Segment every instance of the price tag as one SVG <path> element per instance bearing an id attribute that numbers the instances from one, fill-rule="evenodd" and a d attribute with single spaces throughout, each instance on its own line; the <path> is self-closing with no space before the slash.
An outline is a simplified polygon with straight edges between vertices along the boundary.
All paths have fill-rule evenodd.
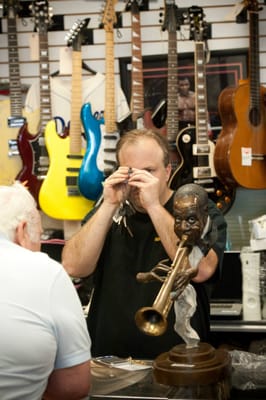
<path id="1" fill-rule="evenodd" d="M 242 166 L 251 166 L 252 164 L 252 149 L 248 147 L 242 147 L 241 150 L 241 157 L 242 163 L 241 161 Z"/>

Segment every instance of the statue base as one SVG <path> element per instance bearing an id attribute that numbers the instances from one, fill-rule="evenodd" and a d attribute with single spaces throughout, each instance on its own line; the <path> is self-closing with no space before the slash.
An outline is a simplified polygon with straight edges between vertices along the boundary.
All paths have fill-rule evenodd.
<path id="1" fill-rule="evenodd" d="M 154 378 L 159 383 L 171 386 L 176 386 L 189 389 L 195 397 L 190 397 L 194 399 L 203 398 L 200 396 L 216 396 L 214 398 L 221 400 L 225 400 L 229 398 L 230 394 L 231 360 L 229 353 L 221 349 L 216 350 L 210 344 L 202 342 L 197 347 L 191 348 L 187 348 L 185 344 L 181 344 L 174 347 L 168 352 L 162 354 L 155 359 L 153 364 L 154 370 Z"/>

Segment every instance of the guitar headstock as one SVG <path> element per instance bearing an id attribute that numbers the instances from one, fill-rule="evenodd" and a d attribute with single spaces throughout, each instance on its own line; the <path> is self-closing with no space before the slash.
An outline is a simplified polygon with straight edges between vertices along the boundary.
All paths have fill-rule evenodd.
<path id="1" fill-rule="evenodd" d="M 112 32 L 113 30 L 114 25 L 117 23 L 117 19 L 114 7 L 115 3 L 116 5 L 117 0 L 106 0 L 105 5 L 102 21 L 102 25 L 103 25 L 106 32 Z"/>
<path id="2" fill-rule="evenodd" d="M 127 11 L 131 10 L 132 15 L 138 15 L 140 11 L 140 9 L 145 9 L 145 5 L 143 0 L 127 0 L 127 2 L 125 10 Z"/>
<path id="3" fill-rule="evenodd" d="M 82 42 L 85 35 L 84 35 L 87 29 L 88 24 L 90 20 L 90 18 L 85 18 L 87 19 L 80 20 L 80 19 L 75 22 L 70 30 L 66 36 L 67 45 L 72 47 L 74 51 L 81 51 Z"/>
<path id="4" fill-rule="evenodd" d="M 205 20 L 205 16 L 202 8 L 197 6 L 193 6 L 188 9 L 188 16 L 190 28 L 190 40 L 194 40 L 198 42 L 206 40 L 208 36 L 208 25 Z"/>
<path id="5" fill-rule="evenodd" d="M 36 30 L 40 33 L 46 33 L 50 24 L 51 24 L 52 12 L 52 7 L 49 7 L 48 1 L 46 0 L 42 0 L 40 1 L 33 1 L 31 6 L 30 7 L 34 20 Z"/>
<path id="6" fill-rule="evenodd" d="M 168 32 L 176 32 L 180 27 L 180 23 L 179 18 L 178 9 L 175 3 L 175 0 L 165 0 L 165 4 L 164 8 L 165 10 L 165 14 L 163 23 L 162 28 L 164 30 L 168 30 Z"/>
<path id="7" fill-rule="evenodd" d="M 21 8 L 19 2 L 20 1 L 14 0 L 6 0 L 8 1 L 4 2 L 4 14 L 6 14 L 8 18 L 15 18 Z"/>
<path id="8" fill-rule="evenodd" d="M 258 12 L 263 8 L 261 7 L 260 7 L 257 0 L 245 0 L 246 8 L 249 10 L 247 11 Z"/>

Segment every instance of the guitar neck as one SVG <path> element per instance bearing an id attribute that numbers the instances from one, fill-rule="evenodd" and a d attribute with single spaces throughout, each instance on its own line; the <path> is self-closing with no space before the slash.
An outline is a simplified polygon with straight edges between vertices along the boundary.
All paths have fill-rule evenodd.
<path id="1" fill-rule="evenodd" d="M 106 75 L 105 98 L 105 112 L 104 110 L 105 128 L 107 133 L 115 132 L 117 129 L 115 113 L 115 87 L 114 64 L 114 45 L 113 30 L 107 30 L 106 33 Z"/>
<path id="2" fill-rule="evenodd" d="M 43 133 L 47 124 L 52 118 L 51 104 L 50 87 L 50 73 L 49 66 L 48 43 L 48 36 L 47 31 L 39 34 L 39 49 L 40 71 L 40 117 L 41 115 L 40 125 L 41 133 Z"/>
<path id="3" fill-rule="evenodd" d="M 169 143 L 175 142 L 179 128 L 178 119 L 177 96 L 178 83 L 177 72 L 177 49 L 176 30 L 168 32 L 168 69 L 167 92 L 167 138 Z"/>
<path id="4" fill-rule="evenodd" d="M 12 117 L 22 117 L 22 91 L 20 79 L 20 74 L 18 53 L 17 34 L 16 19 L 16 15 L 12 15 L 11 17 L 8 17 L 8 44 L 9 66 L 10 89 L 10 93 L 11 113 Z"/>
<path id="5" fill-rule="evenodd" d="M 132 120 L 136 121 L 143 112 L 144 110 L 144 101 L 143 78 L 142 50 L 141 43 L 141 37 L 140 16 L 140 12 L 132 13 L 131 23 L 132 27 L 132 59 L 131 96 L 131 104 Z"/>
<path id="6" fill-rule="evenodd" d="M 194 62 L 195 68 L 194 67 L 195 74 L 195 78 L 196 100 L 195 108 L 196 116 L 195 114 L 196 126 L 196 144 L 201 145 L 206 145 L 208 142 L 208 122 L 207 99 L 205 65 L 205 46 L 204 42 L 195 42 L 195 58 Z"/>
<path id="7" fill-rule="evenodd" d="M 249 68 L 250 90 L 250 104 L 251 108 L 255 108 L 258 110 L 260 107 L 260 85 L 259 62 L 259 16 L 258 12 L 249 12 L 249 19 L 250 23 L 249 28 L 250 28 L 249 41 L 249 46 L 250 50 L 249 55 Z"/>
<path id="8" fill-rule="evenodd" d="M 72 82 L 71 117 L 70 130 L 69 134 L 70 138 L 70 154 L 80 153 L 82 146 L 81 127 L 80 112 L 82 105 L 82 58 L 81 51 L 77 51 L 73 50 L 72 55 Z"/>

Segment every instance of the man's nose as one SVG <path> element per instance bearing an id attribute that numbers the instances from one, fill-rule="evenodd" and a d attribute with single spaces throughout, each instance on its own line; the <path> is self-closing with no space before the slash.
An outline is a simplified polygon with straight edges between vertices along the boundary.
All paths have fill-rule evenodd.
<path id="1" fill-rule="evenodd" d="M 187 230 L 191 227 L 190 226 L 186 220 L 182 220 L 181 225 L 181 229 L 183 230 Z"/>

